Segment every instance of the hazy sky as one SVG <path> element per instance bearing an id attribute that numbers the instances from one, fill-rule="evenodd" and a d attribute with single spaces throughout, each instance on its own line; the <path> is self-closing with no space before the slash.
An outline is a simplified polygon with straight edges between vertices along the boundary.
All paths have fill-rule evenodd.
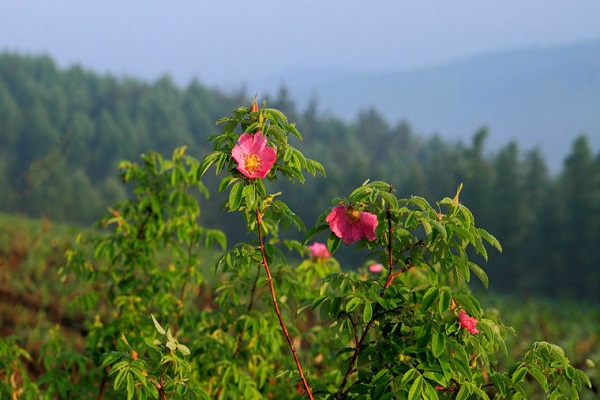
<path id="1" fill-rule="evenodd" d="M 178 83 L 186 84 L 193 76 L 212 86 L 230 87 L 267 76 L 279 81 L 296 72 L 316 69 L 371 70 L 394 70 L 429 65 L 478 53 L 533 46 L 561 44 L 600 37 L 600 0 L 395 0 L 391 1 L 315 0 L 190 1 L 112 0 L 3 0 L 0 9 L 0 49 L 50 55 L 62 66 L 78 63 L 97 71 L 128 75 L 153 80 L 165 73 L 171 74 Z"/>

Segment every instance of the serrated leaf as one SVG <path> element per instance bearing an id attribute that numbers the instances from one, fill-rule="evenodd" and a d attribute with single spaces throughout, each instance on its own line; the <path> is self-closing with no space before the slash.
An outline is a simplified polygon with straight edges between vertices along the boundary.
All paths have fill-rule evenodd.
<path id="1" fill-rule="evenodd" d="M 497 238 L 485 230 L 481 228 L 478 228 L 477 230 L 480 236 L 500 252 L 502 252 L 502 247 L 500 243 L 497 239 Z"/>
<path id="2" fill-rule="evenodd" d="M 469 261 L 468 264 L 469 268 L 475 275 L 479 279 L 486 289 L 488 288 L 489 280 L 487 275 L 485 271 L 478 265 L 474 263 Z"/>
<path id="3" fill-rule="evenodd" d="M 240 207 L 242 200 L 243 196 L 244 184 L 243 182 L 237 182 L 232 187 L 230 192 L 228 202 L 230 211 L 235 211 Z"/>

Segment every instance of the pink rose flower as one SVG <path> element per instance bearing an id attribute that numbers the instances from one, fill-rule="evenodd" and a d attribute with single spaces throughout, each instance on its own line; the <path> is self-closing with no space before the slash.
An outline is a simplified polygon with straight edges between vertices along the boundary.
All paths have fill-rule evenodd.
<path id="1" fill-rule="evenodd" d="M 378 223 L 376 215 L 368 212 L 359 211 L 350 206 L 342 205 L 338 205 L 332 209 L 326 219 L 329 224 L 332 231 L 339 238 L 343 239 L 344 243 L 349 244 L 360 239 L 365 238 L 370 241 L 376 240 L 375 229 Z"/>
<path id="2" fill-rule="evenodd" d="M 311 253 L 311 257 L 320 259 L 327 258 L 331 257 L 331 256 L 325 244 L 317 242 L 314 242 L 312 245 L 308 246 L 308 250 L 309 249 Z"/>
<path id="3" fill-rule="evenodd" d="M 373 263 L 375 264 L 371 264 L 368 268 L 371 273 L 375 273 L 377 274 L 381 273 L 384 269 L 384 266 L 380 263 Z"/>
<path id="4" fill-rule="evenodd" d="M 468 316 L 463 310 L 460 310 L 458 317 L 460 325 L 465 329 L 472 334 L 477 334 L 480 332 L 475 327 L 477 323 L 478 322 L 476 318 Z"/>
<path id="5" fill-rule="evenodd" d="M 263 178 L 268 174 L 276 159 L 276 151 L 267 145 L 267 141 L 260 130 L 254 134 L 245 133 L 241 135 L 236 146 L 232 150 L 232 156 L 238 164 L 237 168 L 242 174 L 251 179 L 259 178 Z"/>

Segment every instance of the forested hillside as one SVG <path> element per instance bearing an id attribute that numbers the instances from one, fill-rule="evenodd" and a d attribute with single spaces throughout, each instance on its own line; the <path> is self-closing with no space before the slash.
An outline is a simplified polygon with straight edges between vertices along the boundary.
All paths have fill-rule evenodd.
<path id="1" fill-rule="evenodd" d="M 425 138 L 416 135 L 408 122 L 390 123 L 375 109 L 363 110 L 351 124 L 321 113 L 315 101 L 301 111 L 294 105 L 293 96 L 283 89 L 269 100 L 269 106 L 281 109 L 295 122 L 305 140 L 297 145 L 306 155 L 323 163 L 328 175 L 327 185 L 322 178 L 308 179 L 302 193 L 286 200 L 309 224 L 328 205 L 333 196 L 343 196 L 366 179 L 390 181 L 402 196 L 421 195 L 432 201 L 454 195 L 459 184 L 464 183 L 461 199 L 473 212 L 478 224 L 498 237 L 504 248 L 504 254 L 492 254 L 487 269 L 493 289 L 533 295 L 563 296 L 600 302 L 600 270 L 600 155 L 597 149 L 592 149 L 585 135 L 576 139 L 559 175 L 550 175 L 542 155 L 536 150 L 523 153 L 515 143 L 509 143 L 493 154 L 485 148 L 487 129 L 475 132 L 469 145 L 447 142 L 439 137 Z M 150 84 L 134 79 L 99 75 L 76 66 L 61 71 L 50 57 L 35 57 L 7 53 L 0 55 L 0 207 L 4 211 L 87 225 L 119 198 L 126 196 L 126 189 L 119 180 L 117 165 L 121 159 L 138 160 L 140 154 L 154 149 L 169 155 L 176 146 L 187 145 L 189 154 L 202 158 L 210 148 L 206 138 L 217 132 L 216 119 L 242 104 L 248 104 L 254 94 L 221 92 L 196 82 L 179 89 L 168 76 Z M 206 225 L 223 229 L 232 236 L 239 235 L 239 221 L 216 212 L 220 202 L 211 173 L 207 175 L 212 198 L 202 208 Z M 285 182 L 280 182 L 280 188 L 285 196 Z"/>
<path id="2" fill-rule="evenodd" d="M 323 106 L 332 112 L 349 120 L 362 108 L 373 105 L 389 120 L 408 119 L 419 132 L 441 132 L 445 138 L 466 138 L 470 131 L 483 124 L 489 124 L 494 133 L 489 139 L 490 146 L 496 149 L 512 138 L 525 148 L 540 146 L 551 171 L 557 172 L 574 133 L 586 132 L 594 146 L 600 146 L 600 114 L 597 109 L 600 102 L 600 39 L 551 47 L 534 47 L 487 54 L 479 54 L 437 65 L 410 70 L 393 70 L 385 72 L 320 74 L 287 74 L 286 81 L 295 98 L 302 102 L 316 95 Z"/>

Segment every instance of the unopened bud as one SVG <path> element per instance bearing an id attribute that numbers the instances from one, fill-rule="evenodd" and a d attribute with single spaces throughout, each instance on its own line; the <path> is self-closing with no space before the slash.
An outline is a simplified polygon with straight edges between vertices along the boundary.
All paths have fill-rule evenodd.
<path id="1" fill-rule="evenodd" d="M 251 106 L 251 112 L 258 112 L 258 106 L 256 102 L 254 102 Z"/>

